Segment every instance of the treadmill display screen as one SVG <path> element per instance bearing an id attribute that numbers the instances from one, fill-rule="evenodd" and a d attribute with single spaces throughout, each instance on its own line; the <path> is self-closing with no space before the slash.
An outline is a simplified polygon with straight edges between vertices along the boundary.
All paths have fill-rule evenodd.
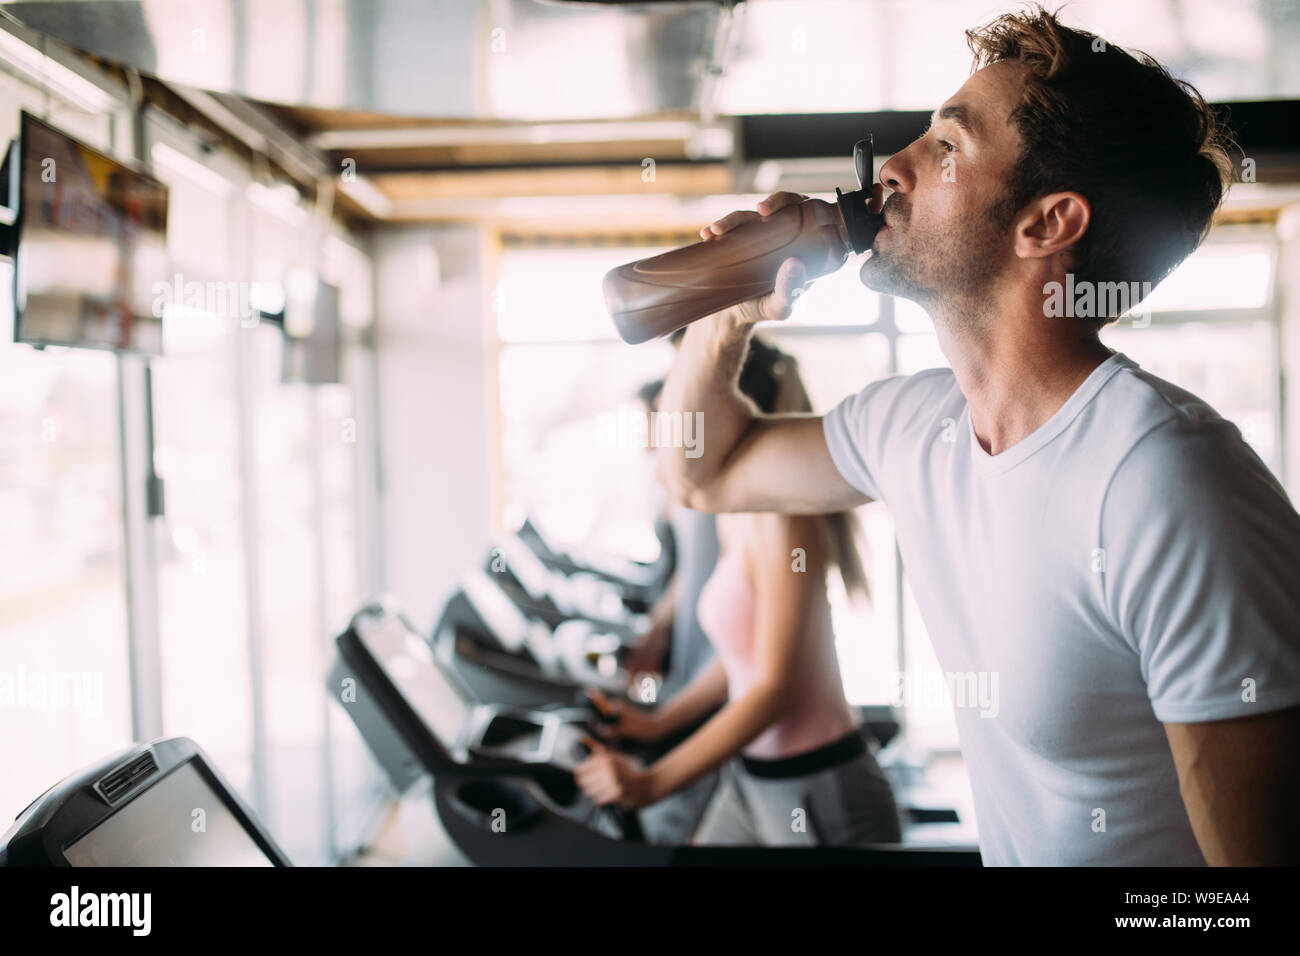
<path id="1" fill-rule="evenodd" d="M 464 575 L 461 583 L 466 596 L 476 611 L 491 630 L 502 646 L 513 652 L 518 652 L 526 646 L 529 634 L 530 621 L 517 606 L 486 573 L 479 570 L 471 570 Z"/>
<path id="2" fill-rule="evenodd" d="M 138 795 L 88 833 L 64 849 L 64 856 L 72 866 L 163 866 L 258 867 L 275 865 L 190 760 Z"/>
<path id="3" fill-rule="evenodd" d="M 447 677 L 435 659 L 428 643 L 415 634 L 396 616 L 384 617 L 377 625 L 359 632 L 371 654 L 380 664 L 401 693 L 446 750 L 450 751 L 456 744 L 473 704 Z"/>

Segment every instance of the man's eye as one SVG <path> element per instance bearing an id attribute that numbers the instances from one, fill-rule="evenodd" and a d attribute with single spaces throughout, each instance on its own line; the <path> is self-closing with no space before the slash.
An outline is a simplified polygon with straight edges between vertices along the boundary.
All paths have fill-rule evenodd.
<path id="1" fill-rule="evenodd" d="M 955 152 L 956 149 L 955 145 L 948 141 L 943 140 L 939 140 L 939 145 L 947 152 Z"/>

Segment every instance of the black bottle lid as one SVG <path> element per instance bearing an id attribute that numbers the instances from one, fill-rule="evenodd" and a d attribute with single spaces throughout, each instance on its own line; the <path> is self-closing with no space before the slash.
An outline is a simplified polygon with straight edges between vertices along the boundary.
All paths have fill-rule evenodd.
<path id="1" fill-rule="evenodd" d="M 870 248 L 878 231 L 883 224 L 883 218 L 867 209 L 872 197 L 873 144 L 870 133 L 866 139 L 858 141 L 854 147 L 854 165 L 859 188 L 846 194 L 836 187 L 837 200 L 853 251 L 860 254 Z"/>

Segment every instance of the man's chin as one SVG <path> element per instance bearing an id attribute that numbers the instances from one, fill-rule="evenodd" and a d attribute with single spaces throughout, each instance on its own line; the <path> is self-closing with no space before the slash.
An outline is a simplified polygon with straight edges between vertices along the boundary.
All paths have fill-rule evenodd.
<path id="1" fill-rule="evenodd" d="M 859 278 L 862 284 L 873 291 L 894 295 L 901 294 L 900 287 L 906 284 L 900 281 L 895 265 L 879 252 L 875 250 L 863 263 L 859 272 Z"/>
<path id="2" fill-rule="evenodd" d="M 859 272 L 859 279 L 865 287 L 879 293 L 908 299 L 924 305 L 922 300 L 926 298 L 925 291 L 907 276 L 901 273 L 896 263 L 887 255 L 882 256 L 879 252 L 873 251 L 872 255 L 863 262 Z"/>
<path id="3" fill-rule="evenodd" d="M 873 291 L 880 291 L 876 284 L 880 281 L 879 266 L 879 253 L 873 251 L 871 256 L 864 261 L 859 272 L 859 278 L 862 284 Z"/>

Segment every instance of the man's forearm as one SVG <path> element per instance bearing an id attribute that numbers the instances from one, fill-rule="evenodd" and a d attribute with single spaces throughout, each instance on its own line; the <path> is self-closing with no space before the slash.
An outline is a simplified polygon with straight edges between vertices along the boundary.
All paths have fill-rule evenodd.
<path id="1" fill-rule="evenodd" d="M 730 310 L 689 325 L 659 399 L 659 414 L 681 418 L 684 440 L 679 447 L 665 441 L 658 449 L 660 478 L 676 499 L 690 506 L 693 493 L 706 487 L 721 471 L 725 461 L 755 419 L 753 406 L 740 394 L 737 384 L 753 327 Z"/>

